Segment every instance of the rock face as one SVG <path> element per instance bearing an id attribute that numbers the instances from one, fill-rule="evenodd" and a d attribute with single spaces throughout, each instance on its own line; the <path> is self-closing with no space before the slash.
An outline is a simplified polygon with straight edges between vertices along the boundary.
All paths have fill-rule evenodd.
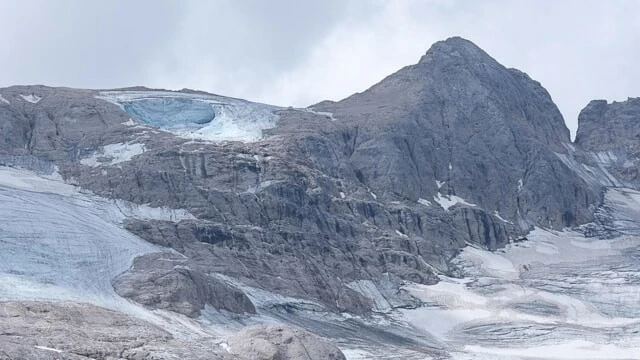
<path id="1" fill-rule="evenodd" d="M 208 305 L 216 309 L 239 314 L 255 314 L 255 308 L 245 293 L 234 287 L 206 274 L 206 269 L 192 269 L 193 265 L 186 258 L 170 253 L 155 253 L 141 256 L 135 259 L 131 270 L 117 277 L 113 282 L 114 288 L 119 295 L 133 300 L 148 307 L 156 309 L 164 309 L 176 312 L 192 317 L 200 316 L 200 311 Z"/>
<path id="2" fill-rule="evenodd" d="M 280 325 L 254 325 L 246 328 L 235 334 L 227 340 L 229 352 L 243 359 L 260 360 L 295 360 L 299 359 L 318 360 L 346 360 L 344 354 L 334 345 L 329 342 L 303 330 Z"/>
<path id="3" fill-rule="evenodd" d="M 209 349 L 199 348 L 189 343 L 174 339 L 170 334 L 159 328 L 150 324 L 121 314 L 117 312 L 85 304 L 72 303 L 16 302 L 0 302 L 0 359 L 45 360 L 122 359 L 140 360 L 163 359 L 223 359 L 222 355 L 217 355 Z"/>
<path id="4" fill-rule="evenodd" d="M 581 112 L 578 119 L 579 125 L 575 142 L 578 147 L 585 152 L 584 161 L 604 168 L 627 187 L 639 187 L 640 181 L 640 98 L 630 98 L 626 101 L 608 104 L 606 100 L 595 100 L 589 103 Z"/>
<path id="5" fill-rule="evenodd" d="M 432 199 L 434 194 L 461 197 L 483 209 L 485 216 L 478 213 L 454 214 L 457 223 L 467 223 L 471 238 L 480 243 L 493 241 L 499 244 L 505 239 L 497 230 L 495 234 L 472 234 L 477 222 L 487 232 L 501 222 L 493 216 L 497 212 L 501 217 L 517 223 L 526 228 L 527 224 L 560 228 L 586 222 L 593 218 L 588 206 L 599 203 L 600 194 L 589 189 L 554 153 L 567 153 L 566 145 L 570 143 L 569 132 L 559 111 L 544 88 L 519 70 L 505 68 L 471 42 L 460 38 L 453 38 L 434 44 L 418 64 L 406 67 L 367 90 L 336 103 L 322 103 L 313 107 L 330 113 L 355 129 L 350 137 L 349 162 L 360 180 L 369 187 L 415 201 L 419 198 Z"/>
<path id="6" fill-rule="evenodd" d="M 558 228 L 589 222 L 601 197 L 601 183 L 588 181 L 574 170 L 568 130 L 546 90 L 524 73 L 503 67 L 472 43 L 457 37 L 435 44 L 416 65 L 405 67 L 366 91 L 336 103 L 324 102 L 307 109 L 284 109 L 193 91 L 169 92 L 138 88 L 105 92 L 36 86 L 0 89 L 0 158 L 0 164 L 23 167 L 43 172 L 59 172 L 64 179 L 100 196 L 153 206 L 187 210 L 195 219 L 176 221 L 133 220 L 123 224 L 129 231 L 152 243 L 175 250 L 187 259 L 187 268 L 168 265 L 153 257 L 138 258 L 132 269 L 113 282 L 120 294 L 143 304 L 195 316 L 207 305 L 234 312 L 251 312 L 254 305 L 235 287 L 215 280 L 219 274 L 244 285 L 310 301 L 328 311 L 368 314 L 376 305 L 359 284 L 364 280 L 393 295 L 404 280 L 428 285 L 438 282 L 437 273 L 456 275 L 449 260 L 469 242 L 495 249 L 525 234 L 533 225 Z M 413 306 L 414 302 L 390 300 L 392 306 Z M 171 108 L 165 119 L 158 113 L 165 105 Z M 211 104 L 214 115 L 201 104 Z"/>

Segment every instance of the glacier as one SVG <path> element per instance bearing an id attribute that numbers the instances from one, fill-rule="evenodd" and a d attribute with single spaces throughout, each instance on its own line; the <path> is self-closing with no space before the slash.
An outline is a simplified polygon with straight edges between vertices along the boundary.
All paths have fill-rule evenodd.
<path id="1" fill-rule="evenodd" d="M 466 247 L 454 261 L 462 270 L 463 278 L 452 278 L 442 275 L 440 284 L 432 286 L 409 284 L 404 288 L 426 305 L 416 309 L 402 309 L 399 318 L 421 330 L 432 334 L 449 348 L 453 359 L 631 359 L 640 354 L 640 309 L 637 305 L 640 301 L 640 216 L 640 193 L 630 189 L 614 188 L 606 190 L 605 205 L 616 219 L 611 226 L 624 235 L 612 239 L 588 238 L 581 233 L 567 229 L 561 232 L 537 228 L 527 236 L 527 240 L 510 244 L 503 250 L 492 252 L 471 246 Z"/>
<path id="2" fill-rule="evenodd" d="M 181 315 L 159 310 L 152 311 L 125 299 L 116 294 L 111 284 L 114 277 L 129 269 L 134 258 L 139 255 L 167 250 L 142 240 L 124 229 L 121 223 L 128 218 L 173 221 L 194 218 L 190 213 L 179 209 L 158 208 L 95 196 L 87 191 L 63 182 L 57 173 L 46 175 L 23 169 L 0 166 L 0 228 L 0 301 L 44 301 L 88 303 L 127 314 L 159 326 L 180 338 L 196 339 L 218 337 L 220 330 L 203 326 Z"/>
<path id="3" fill-rule="evenodd" d="M 133 118 L 146 125 L 170 132 L 180 137 L 192 140 L 254 142 L 263 138 L 263 131 L 275 127 L 279 117 L 276 112 L 282 108 L 274 106 L 210 94 L 190 92 L 156 91 L 151 90 L 143 91 L 122 90 L 124 91 L 102 91 L 97 97 L 117 105 Z"/>

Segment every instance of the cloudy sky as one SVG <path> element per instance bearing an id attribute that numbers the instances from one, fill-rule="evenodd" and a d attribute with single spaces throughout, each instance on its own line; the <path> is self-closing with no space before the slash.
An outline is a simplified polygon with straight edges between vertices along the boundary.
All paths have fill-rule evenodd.
<path id="1" fill-rule="evenodd" d="M 416 62 L 434 41 L 457 35 L 472 40 L 504 65 L 521 69 L 546 87 L 563 113 L 570 129 L 575 132 L 578 112 L 592 99 L 622 100 L 640 95 L 640 0 L 528 0 L 388 0 L 119 0 L 101 1 L 71 0 L 0 0 L 0 87 L 16 84 L 37 84 L 91 88 L 108 88 L 139 85 L 172 89 L 191 88 L 280 105 L 306 106 L 327 99 L 337 100 L 365 89 L 401 67 Z"/>

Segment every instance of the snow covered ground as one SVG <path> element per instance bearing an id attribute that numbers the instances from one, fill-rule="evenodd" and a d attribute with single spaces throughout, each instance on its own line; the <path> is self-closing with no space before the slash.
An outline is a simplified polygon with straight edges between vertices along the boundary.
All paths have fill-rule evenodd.
<path id="1" fill-rule="evenodd" d="M 441 207 L 445 209 L 445 211 L 449 211 L 449 209 L 455 205 L 460 204 L 471 207 L 475 207 L 476 205 L 468 202 L 464 199 L 455 195 L 444 195 L 438 192 L 437 196 L 434 196 L 434 201 L 438 203 Z"/>
<path id="2" fill-rule="evenodd" d="M 32 94 L 28 95 L 20 95 L 21 98 L 26 101 L 33 104 L 37 104 L 42 98 L 39 97 L 39 96 Z"/>
<path id="3" fill-rule="evenodd" d="M 608 240 L 585 238 L 582 234 L 570 231 L 558 232 L 537 229 L 528 235 L 528 240 L 510 245 L 504 250 L 493 253 L 469 246 L 455 260 L 464 271 L 464 279 L 443 278 L 436 286 L 409 285 L 405 288 L 414 296 L 422 300 L 427 306 L 416 309 L 400 310 L 400 318 L 419 329 L 433 335 L 449 347 L 454 359 L 640 359 L 640 225 L 640 192 L 624 189 L 609 189 L 606 195 L 606 204 L 614 215 L 616 227 L 626 229 L 626 235 Z"/>
<path id="4" fill-rule="evenodd" d="M 145 148 L 144 144 L 138 143 L 117 143 L 115 144 L 110 144 L 103 147 L 88 157 L 80 160 L 82 164 L 93 167 L 98 167 L 102 165 L 114 165 L 125 162 L 130 161 L 132 158 L 145 152 Z"/>
<path id="5" fill-rule="evenodd" d="M 263 136 L 262 131 L 276 126 L 278 116 L 274 113 L 281 108 L 273 106 L 210 94 L 162 91 L 107 91 L 103 92 L 97 97 L 116 104 L 133 117 L 149 125 L 175 134 L 183 138 L 213 141 L 235 141 L 250 142 L 260 140 Z"/>

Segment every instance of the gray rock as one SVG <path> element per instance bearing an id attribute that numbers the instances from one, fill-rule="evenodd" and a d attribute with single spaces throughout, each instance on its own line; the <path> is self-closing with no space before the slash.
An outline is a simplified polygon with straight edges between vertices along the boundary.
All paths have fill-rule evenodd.
<path id="1" fill-rule="evenodd" d="M 170 334 L 155 326 L 140 320 L 126 316 L 117 312 L 86 304 L 67 302 L 50 303 L 42 302 L 0 302 L 0 359 L 45 360 L 117 359 L 145 360 L 160 359 L 222 359 L 222 355 L 217 355 L 205 347 L 175 339 Z"/>
<path id="2" fill-rule="evenodd" d="M 460 38 L 452 38 L 435 44 L 417 64 L 405 67 L 364 92 L 335 103 L 322 103 L 313 107 L 318 110 L 332 112 L 334 117 L 351 126 L 348 142 L 348 160 L 358 179 L 373 189 L 413 200 L 420 198 L 430 199 L 439 192 L 445 195 L 456 195 L 480 206 L 487 214 L 487 229 L 500 222 L 490 216 L 497 211 L 501 217 L 518 224 L 525 230 L 531 225 L 559 228 L 585 223 L 593 219 L 589 206 L 601 202 L 601 193 L 593 190 L 554 154 L 567 152 L 564 144 L 570 144 L 569 132 L 559 111 L 541 85 L 520 71 L 505 68 L 471 42 Z M 493 247 L 504 244 L 506 237 L 481 234 L 479 240 L 472 234 L 473 241 Z M 439 190 L 435 181 L 445 182 Z"/>
<path id="3" fill-rule="evenodd" d="M 244 329 L 230 337 L 227 341 L 229 352 L 242 358 L 254 360 L 296 360 L 300 359 L 317 360 L 342 360 L 346 359 L 342 352 L 328 341 L 318 337 L 301 329 L 279 325 L 254 325 Z"/>
<path id="4" fill-rule="evenodd" d="M 630 98 L 626 101 L 608 104 L 606 100 L 593 100 L 581 112 L 578 119 L 579 123 L 575 144 L 584 152 L 582 161 L 596 167 L 603 167 L 620 183 L 614 184 L 636 188 L 640 187 L 640 98 Z"/>
<path id="5" fill-rule="evenodd" d="M 135 259 L 132 268 L 127 272 L 114 279 L 112 283 L 116 292 L 123 297 L 131 299 L 150 308 L 171 310 L 192 317 L 197 317 L 207 304 L 217 309 L 239 314 L 255 314 L 255 308 L 247 296 L 240 290 L 212 276 L 208 276 L 204 270 L 198 268 L 197 265 L 183 257 L 172 253 L 155 253 L 141 256 Z"/>

